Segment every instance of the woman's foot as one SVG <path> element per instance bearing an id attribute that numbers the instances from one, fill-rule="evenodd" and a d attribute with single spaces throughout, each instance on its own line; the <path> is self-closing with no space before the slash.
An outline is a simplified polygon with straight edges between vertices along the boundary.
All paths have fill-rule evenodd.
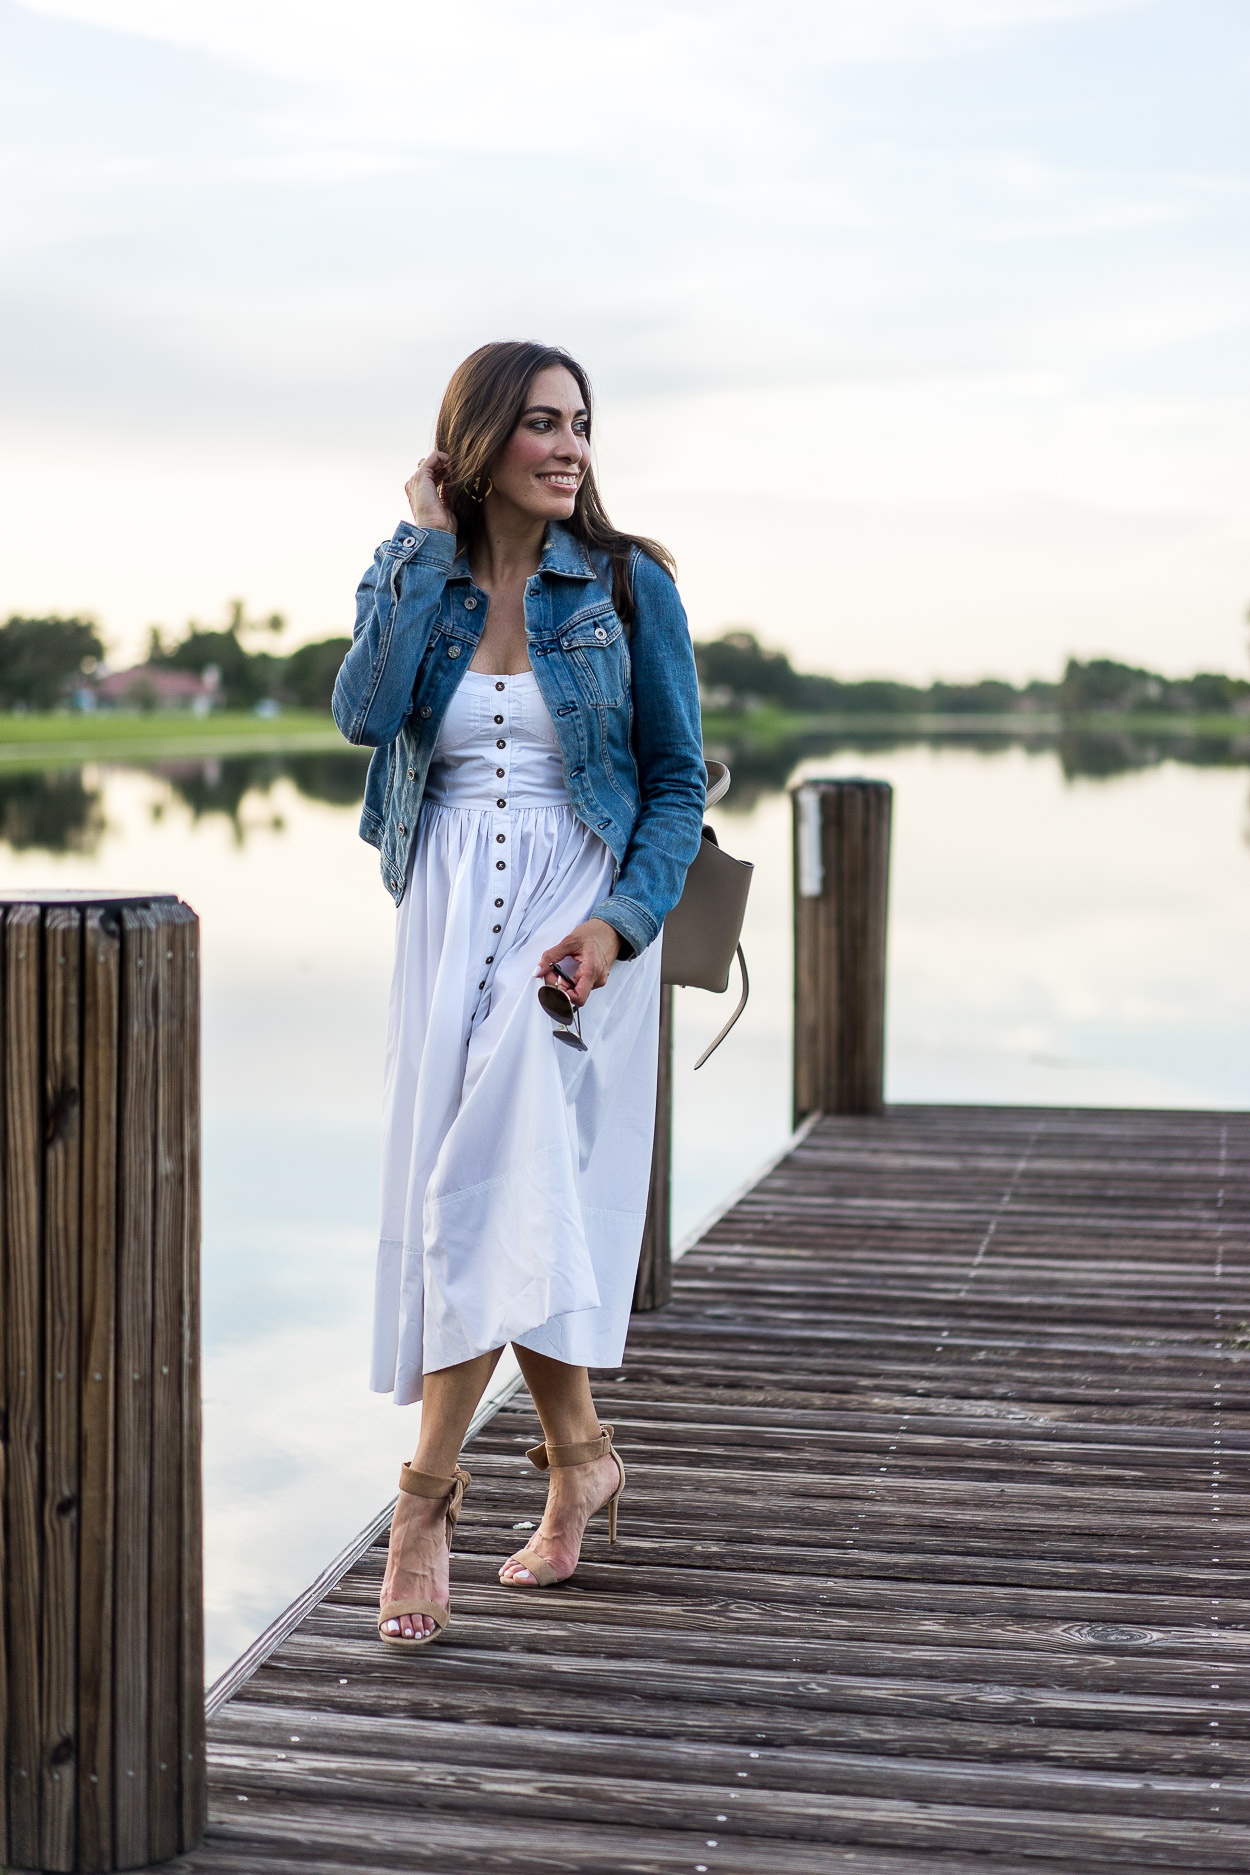
<path id="1" fill-rule="evenodd" d="M 400 1490 L 392 1522 L 386 1570 L 380 1598 L 381 1603 L 432 1601 L 446 1607 L 449 1601 L 449 1564 L 446 1498 L 425 1498 Z M 413 1614 L 383 1623 L 381 1632 L 408 1639 L 432 1635 L 437 1625 L 429 1615 Z"/>
<path id="2" fill-rule="evenodd" d="M 561 1581 L 573 1573 L 578 1561 L 587 1520 L 616 1492 L 621 1476 L 616 1459 L 607 1454 L 584 1464 L 554 1467 L 549 1473 L 548 1494 L 543 1520 L 526 1547 L 547 1559 Z M 532 1585 L 537 1580 L 531 1571 L 512 1557 L 500 1568 L 499 1581 Z"/>

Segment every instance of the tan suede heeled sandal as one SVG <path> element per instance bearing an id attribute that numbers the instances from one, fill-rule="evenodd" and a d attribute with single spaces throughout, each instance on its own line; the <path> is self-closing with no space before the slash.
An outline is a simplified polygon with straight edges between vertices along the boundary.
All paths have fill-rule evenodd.
<path id="1" fill-rule="evenodd" d="M 379 1639 L 391 1646 L 410 1650 L 428 1644 L 439 1636 L 448 1623 L 450 1616 L 449 1606 L 425 1600 L 413 1603 L 382 1602 L 378 1618 Z M 446 1535 L 449 1554 L 464 1495 L 471 1482 L 471 1474 L 458 1465 L 451 1477 L 417 1471 L 406 1462 L 402 1466 L 399 1482 L 400 1490 L 415 1496 L 430 1499 L 447 1498 Z M 428 1635 L 408 1637 L 383 1633 L 383 1624 L 390 1620 L 398 1620 L 405 1616 L 428 1616 L 437 1624 Z"/>
<path id="2" fill-rule="evenodd" d="M 591 1463 L 604 1456 L 611 1456 L 617 1465 L 619 1476 L 617 1487 L 606 1503 L 609 1521 L 609 1541 L 615 1544 L 617 1531 L 617 1506 L 625 1485 L 625 1467 L 613 1444 L 613 1426 L 601 1426 L 600 1436 L 593 1440 L 550 1447 L 545 1442 L 527 1450 L 526 1455 L 538 1470 Z M 550 1586 L 569 1578 L 558 1576 L 550 1562 L 535 1550 L 525 1549 L 510 1557 L 507 1563 L 519 1565 L 529 1571 L 535 1580 L 526 1582 L 500 1576 L 501 1585 L 525 1589 Z"/>

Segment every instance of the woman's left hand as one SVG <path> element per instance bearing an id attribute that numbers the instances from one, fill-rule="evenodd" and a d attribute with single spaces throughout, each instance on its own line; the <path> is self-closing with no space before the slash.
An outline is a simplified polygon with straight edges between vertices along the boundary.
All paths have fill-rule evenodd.
<path id="1" fill-rule="evenodd" d="M 593 918 L 578 925 L 564 938 L 543 953 L 537 975 L 553 986 L 568 988 L 555 974 L 551 966 L 570 957 L 577 960 L 575 986 L 567 991 L 571 1000 L 579 1006 L 584 1005 L 592 990 L 606 983 L 612 966 L 620 951 L 621 940 L 617 931 L 604 920 Z"/>

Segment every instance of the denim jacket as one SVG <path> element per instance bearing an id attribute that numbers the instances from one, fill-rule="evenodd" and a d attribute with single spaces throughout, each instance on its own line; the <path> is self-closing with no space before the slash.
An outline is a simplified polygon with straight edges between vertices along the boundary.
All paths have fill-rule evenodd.
<path id="1" fill-rule="evenodd" d="M 612 892 L 586 914 L 609 922 L 622 938 L 621 956 L 639 953 L 653 941 L 682 891 L 687 869 L 699 848 L 706 783 L 696 669 L 685 614 L 672 579 L 652 558 L 635 548 L 629 566 L 636 611 L 628 635 L 613 607 L 606 556 L 593 556 L 562 524 L 551 522 L 538 569 L 526 582 L 524 608 L 530 663 L 557 732 L 570 802 L 577 816 L 607 844 L 615 860 Z M 403 523 L 378 550 L 358 589 L 354 641 L 336 680 L 333 703 L 335 722 L 350 743 L 372 747 L 360 836 L 380 849 L 383 881 L 397 904 L 402 898 L 432 751 L 448 703 L 474 655 L 488 613 L 489 597 L 475 586 L 452 533 Z"/>

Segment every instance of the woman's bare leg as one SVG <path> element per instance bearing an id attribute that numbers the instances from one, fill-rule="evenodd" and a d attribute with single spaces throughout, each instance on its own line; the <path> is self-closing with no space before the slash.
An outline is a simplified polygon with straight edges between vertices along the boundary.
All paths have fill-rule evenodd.
<path id="1" fill-rule="evenodd" d="M 620 1480 L 616 1461 L 606 1456 L 583 1465 L 554 1468 L 548 1474 L 548 1501 L 539 1529 L 526 1545 L 548 1559 L 561 1578 L 572 1573 L 578 1559 L 582 1537 L 589 1517 L 609 1499 Z M 585 1442 L 599 1437 L 600 1425 L 585 1367 L 571 1366 L 517 1345 L 514 1350 L 536 1408 L 548 1446 Z M 532 1572 L 510 1560 L 500 1569 L 500 1581 L 533 1582 Z"/>
<path id="2" fill-rule="evenodd" d="M 381 1601 L 411 1602 L 431 1600 L 446 1606 L 449 1595 L 449 1564 L 445 1535 L 446 1500 L 421 1498 L 401 1490 L 393 1519 Z M 453 1475 L 468 1426 L 498 1360 L 501 1349 L 424 1376 L 420 1431 L 412 1468 L 446 1477 Z M 387 1622 L 385 1631 L 408 1638 L 430 1633 L 436 1624 L 427 1616 L 414 1615 Z"/>

